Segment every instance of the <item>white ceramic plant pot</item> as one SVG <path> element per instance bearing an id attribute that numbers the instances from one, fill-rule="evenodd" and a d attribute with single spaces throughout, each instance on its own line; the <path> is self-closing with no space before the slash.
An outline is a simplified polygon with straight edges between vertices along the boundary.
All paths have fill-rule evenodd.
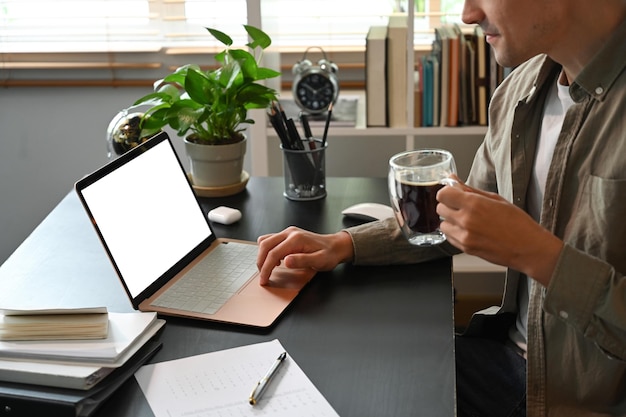
<path id="1" fill-rule="evenodd" d="M 247 140 L 245 137 L 244 140 L 238 143 L 222 145 L 207 145 L 190 142 L 185 139 L 185 149 L 190 161 L 190 173 L 192 178 L 193 184 L 202 187 L 221 187 L 239 183 L 242 175 L 244 157 L 246 152 Z"/>

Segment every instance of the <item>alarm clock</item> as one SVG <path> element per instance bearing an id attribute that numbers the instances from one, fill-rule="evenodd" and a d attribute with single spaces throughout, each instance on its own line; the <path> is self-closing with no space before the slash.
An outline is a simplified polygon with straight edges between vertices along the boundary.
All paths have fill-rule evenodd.
<path id="1" fill-rule="evenodd" d="M 321 47 L 310 47 L 304 52 L 302 60 L 297 62 L 293 68 L 294 79 L 292 86 L 292 91 L 295 103 L 306 113 L 313 114 L 318 114 L 326 111 L 331 103 L 336 102 L 339 92 L 339 85 L 337 77 L 338 68 L 336 64 L 328 60 L 324 51 Z M 311 48 L 318 48 L 322 51 L 323 58 L 315 65 L 305 57 Z"/>

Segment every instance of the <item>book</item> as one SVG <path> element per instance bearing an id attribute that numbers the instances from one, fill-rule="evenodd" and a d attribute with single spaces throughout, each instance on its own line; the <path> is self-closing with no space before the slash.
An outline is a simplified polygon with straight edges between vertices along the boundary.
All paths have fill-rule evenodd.
<path id="1" fill-rule="evenodd" d="M 462 68 L 462 77 L 461 79 L 463 84 L 462 89 L 464 93 L 462 99 L 464 102 L 464 109 L 466 113 L 463 120 L 464 124 L 469 125 L 474 125 L 478 124 L 476 86 L 476 66 L 477 60 L 475 48 L 475 44 L 473 41 L 473 35 L 469 35 L 464 42 L 464 68 Z"/>
<path id="2" fill-rule="evenodd" d="M 106 308 L 57 309 L 35 310 L 18 310 L 4 309 L 0 310 L 0 340 L 61 340 L 84 339 L 102 339 L 107 337 L 109 321 Z"/>
<path id="3" fill-rule="evenodd" d="M 61 341 L 63 340 L 41 341 L 0 341 L 0 359 L 91 365 L 115 367 L 120 366 L 145 343 L 146 337 L 154 335 L 159 328 L 163 326 L 164 321 L 157 318 L 156 313 L 133 312 L 131 313 L 109 313 L 110 326 L 108 336 L 104 339 Z"/>
<path id="4" fill-rule="evenodd" d="M 448 92 L 448 105 L 447 126 L 458 126 L 459 118 L 460 94 L 461 94 L 460 85 L 460 73 L 461 39 L 462 35 L 458 25 L 449 25 L 447 28 L 447 33 L 449 40 L 449 55 L 448 80 L 449 89 Z"/>
<path id="5" fill-rule="evenodd" d="M 459 57 L 459 97 L 458 120 L 458 125 L 468 125 L 472 124 L 473 114 L 472 99 L 474 96 L 473 91 L 474 73 L 473 69 L 475 61 L 473 51 L 473 45 L 471 41 L 471 36 L 464 34 L 459 28 L 459 40 L 460 44 Z"/>
<path id="6" fill-rule="evenodd" d="M 83 390 L 91 389 L 118 368 L 122 366 L 153 337 L 164 324 L 164 320 L 156 320 L 149 328 L 138 337 L 120 362 L 119 367 L 115 364 L 107 365 L 60 362 L 23 359 L 0 359 L 0 381 L 45 386 Z"/>
<path id="7" fill-rule="evenodd" d="M 433 74 L 434 70 L 433 61 L 436 58 L 432 55 L 426 55 L 421 58 L 422 64 L 422 79 L 421 84 L 423 89 L 422 102 L 422 126 L 427 127 L 433 127 L 433 110 L 435 105 L 433 96 L 434 84 Z"/>
<path id="8" fill-rule="evenodd" d="M 435 40 L 433 43 L 433 51 L 439 63 L 439 69 L 438 73 L 439 83 L 438 89 L 434 93 L 439 99 L 439 126 L 448 126 L 450 87 L 450 36 L 449 26 L 445 25 L 440 27 L 435 28 Z"/>
<path id="9" fill-rule="evenodd" d="M 408 23 L 406 14 L 398 14 L 389 16 L 387 38 L 387 74 L 388 120 L 390 127 L 407 127 L 408 122 L 407 107 L 408 79 L 407 56 Z"/>
<path id="10" fill-rule="evenodd" d="M 87 417 L 92 414 L 125 382 L 160 349 L 162 342 L 151 340 L 143 345 L 122 367 L 116 369 L 99 384 L 87 390 L 78 390 L 66 388 L 49 387 L 41 385 L 14 383 L 4 381 L 0 382 L 0 408 L 12 417 L 50 416 L 59 417 Z"/>
<path id="11" fill-rule="evenodd" d="M 366 36 L 365 69 L 366 115 L 366 124 L 370 127 L 388 127 L 387 86 L 387 26 L 371 26 Z"/>
<path id="12" fill-rule="evenodd" d="M 440 100 L 441 88 L 440 65 L 439 59 L 436 55 L 432 55 L 432 82 L 433 86 L 432 91 L 433 96 L 432 99 L 433 103 L 432 112 L 432 126 L 439 126 L 441 118 L 440 113 L 440 106 L 441 98 Z"/>
<path id="13" fill-rule="evenodd" d="M 423 117 L 423 76 L 424 78 L 422 62 L 421 60 L 416 60 L 416 69 L 414 75 L 414 127 L 421 127 L 423 124 L 422 115 Z"/>
<path id="14" fill-rule="evenodd" d="M 89 389 L 101 382 L 106 376 L 113 372 L 117 368 L 92 365 L 88 365 L 57 363 L 45 363 L 28 361 L 12 360 L 4 360 L 0 359 L 0 381 L 27 384 L 83 390 Z"/>
<path id="15" fill-rule="evenodd" d="M 480 125 L 487 125 L 488 94 L 488 63 L 489 57 L 486 40 L 482 28 L 477 24 L 474 30 L 473 43 L 475 44 L 476 66 L 476 91 L 475 89 L 477 112 L 477 123 Z"/>

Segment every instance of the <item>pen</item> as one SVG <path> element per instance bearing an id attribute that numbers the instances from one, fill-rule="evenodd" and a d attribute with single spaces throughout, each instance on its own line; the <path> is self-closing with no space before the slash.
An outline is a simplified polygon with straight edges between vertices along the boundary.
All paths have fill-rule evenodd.
<path id="1" fill-rule="evenodd" d="M 315 150 L 316 148 L 315 140 L 313 138 L 312 132 L 309 124 L 307 115 L 305 113 L 301 112 L 300 112 L 299 116 L 304 132 L 305 138 L 306 138 L 308 142 L 309 150 Z M 313 157 L 315 158 L 315 154 Z"/>
<path id="2" fill-rule="evenodd" d="M 286 357 L 286 352 L 282 352 L 278 357 L 272 366 L 267 372 L 263 378 L 259 381 L 252 391 L 250 395 L 249 400 L 250 405 L 255 405 L 260 399 L 263 393 L 269 384 Z"/>

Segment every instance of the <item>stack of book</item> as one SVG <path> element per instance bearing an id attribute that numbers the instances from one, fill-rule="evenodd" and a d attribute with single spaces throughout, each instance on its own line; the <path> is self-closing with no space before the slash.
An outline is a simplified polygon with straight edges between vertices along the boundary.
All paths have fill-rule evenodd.
<path id="1" fill-rule="evenodd" d="M 387 26 L 374 26 L 370 28 L 366 37 L 366 123 L 368 127 L 407 127 L 408 121 L 407 96 L 408 90 L 407 67 L 408 23 L 406 14 L 390 15 Z"/>
<path id="2" fill-rule="evenodd" d="M 486 125 L 489 100 L 494 90 L 511 70 L 497 64 L 480 26 L 475 26 L 471 32 L 465 32 L 456 24 L 448 24 L 435 29 L 435 37 L 431 53 L 417 61 L 415 99 L 417 111 L 415 117 L 415 126 L 453 126 Z"/>
<path id="3" fill-rule="evenodd" d="M 413 101 L 413 127 L 486 125 L 489 100 L 494 90 L 510 70 L 497 64 L 479 25 L 464 31 L 456 24 L 446 24 L 434 30 L 435 37 L 431 52 L 415 61 Z M 409 39 L 407 15 L 391 15 L 387 26 L 370 26 L 366 39 L 365 59 L 366 123 L 368 127 L 407 127 L 408 117 L 407 95 L 411 93 L 407 85 L 408 75 L 407 56 Z"/>
<path id="4" fill-rule="evenodd" d="M 166 322 L 157 318 L 156 313 L 109 313 L 103 308 L 90 309 L 16 310 L 0 310 L 0 405 L 13 416 L 53 415 L 58 416 L 88 416 L 159 349 L 161 343 L 151 339 Z"/>

